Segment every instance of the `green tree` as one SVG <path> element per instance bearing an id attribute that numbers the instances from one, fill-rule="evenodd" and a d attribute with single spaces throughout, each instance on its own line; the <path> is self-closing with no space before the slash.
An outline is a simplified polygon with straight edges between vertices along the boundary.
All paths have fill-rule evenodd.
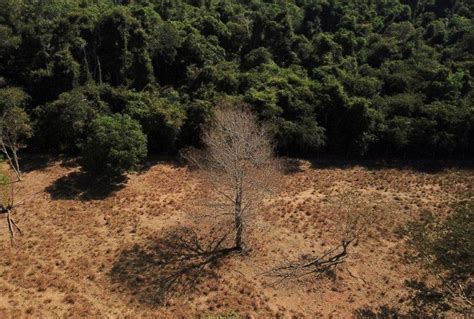
<path id="1" fill-rule="evenodd" d="M 34 111 L 37 119 L 36 124 L 37 140 L 48 149 L 57 152 L 77 153 L 80 149 L 82 144 L 87 136 L 91 122 L 98 116 L 108 112 L 108 107 L 101 99 L 98 90 L 94 85 L 80 88 L 61 94 L 57 100 L 39 107 Z"/>
<path id="2" fill-rule="evenodd" d="M 10 165 L 16 174 L 18 179 L 21 180 L 21 172 L 17 153 L 22 148 L 26 146 L 24 143 L 26 139 L 30 138 L 32 136 L 33 132 L 28 116 L 23 108 L 24 105 L 28 99 L 28 95 L 23 91 L 21 89 L 12 87 L 0 89 L 0 146 L 2 151 L 7 158 Z"/>
<path id="3" fill-rule="evenodd" d="M 139 122 L 148 138 L 148 148 L 150 152 L 169 153 L 176 151 L 176 142 L 185 117 L 185 111 L 181 104 L 179 95 L 174 91 L 161 93 L 150 91 L 151 92 L 132 93 L 123 112 Z"/>
<path id="4" fill-rule="evenodd" d="M 147 154 L 147 138 L 142 132 L 140 124 L 126 115 L 115 114 L 111 116 L 102 116 L 94 120 L 91 125 L 88 136 L 84 144 L 82 151 L 82 164 L 85 170 L 96 174 L 100 176 L 114 177 L 119 176 L 130 170 L 137 168 L 141 161 Z"/>

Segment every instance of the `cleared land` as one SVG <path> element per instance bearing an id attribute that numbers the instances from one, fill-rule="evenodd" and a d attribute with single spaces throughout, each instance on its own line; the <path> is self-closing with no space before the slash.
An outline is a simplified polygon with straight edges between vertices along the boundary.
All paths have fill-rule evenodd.
<path id="1" fill-rule="evenodd" d="M 409 291 L 403 282 L 420 277 L 419 266 L 404 263 L 405 246 L 396 231 L 409 220 L 417 217 L 422 210 L 429 210 L 439 216 L 445 216 L 453 210 L 451 205 L 473 190 L 474 171 L 469 169 L 443 169 L 423 170 L 411 167 L 388 168 L 357 165 L 348 166 L 300 161 L 293 171 L 283 175 L 281 194 L 267 202 L 258 215 L 248 240 L 252 247 L 247 256 L 230 257 L 206 271 L 197 281 L 197 288 L 182 286 L 161 305 L 157 295 L 160 271 L 155 261 L 165 248 L 159 245 L 161 236 L 178 226 L 190 226 L 197 230 L 204 241 L 211 219 L 197 218 L 196 205 L 208 190 L 193 171 L 169 161 L 156 161 L 144 172 L 130 175 L 126 185 L 112 189 L 105 188 L 84 176 L 72 162 L 50 161 L 42 165 L 30 166 L 22 182 L 18 184 L 18 199 L 33 196 L 17 209 L 17 220 L 25 233 L 11 248 L 5 222 L 0 225 L 0 317 L 129 317 L 188 318 L 203 314 L 222 314 L 234 311 L 244 316 L 259 318 L 282 317 L 351 317 L 361 308 L 376 309 L 382 305 L 408 307 Z M 355 209 L 371 209 L 381 218 L 351 250 L 346 264 L 338 269 L 334 277 L 306 283 L 291 282 L 273 286 L 272 279 L 262 274 L 284 261 L 301 255 L 321 252 L 337 242 L 342 215 Z"/>

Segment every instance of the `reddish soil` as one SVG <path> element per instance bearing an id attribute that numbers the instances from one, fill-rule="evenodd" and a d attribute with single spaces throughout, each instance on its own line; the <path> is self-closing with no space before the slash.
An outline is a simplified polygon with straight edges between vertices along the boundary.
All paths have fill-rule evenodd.
<path id="1" fill-rule="evenodd" d="M 25 234 L 16 238 L 14 246 L 10 245 L 5 221 L 0 222 L 0 318 L 46 317 L 149 318 L 190 318 L 205 314 L 224 314 L 233 312 L 249 318 L 308 318 L 327 317 L 342 318 L 353 317 L 356 310 L 363 308 L 375 309 L 384 305 L 400 306 L 402 311 L 409 293 L 403 281 L 421 276 L 418 266 L 403 262 L 404 243 L 397 234 L 397 229 L 425 209 L 443 217 L 452 211 L 452 204 L 474 189 L 474 171 L 466 169 L 444 169 L 429 173 L 409 168 L 315 167 L 301 160 L 299 170 L 282 176 L 282 192 L 270 199 L 258 213 L 246 239 L 251 250 L 245 255 L 233 255 L 223 261 L 198 282 L 196 289 L 181 288 L 180 293 L 172 295 L 163 303 L 158 303 L 153 294 L 158 284 L 154 274 L 156 269 L 148 267 L 155 252 L 151 248 L 160 236 L 175 226 L 190 225 L 205 233 L 209 226 L 204 220 L 196 220 L 193 212 L 197 202 L 208 190 L 195 173 L 168 161 L 157 162 L 143 173 L 130 175 L 125 186 L 109 190 L 82 176 L 77 167 L 54 160 L 44 167 L 29 171 L 18 185 L 18 200 L 27 199 L 17 210 L 16 219 Z M 338 268 L 335 277 L 306 282 L 288 282 L 273 286 L 273 279 L 265 276 L 265 272 L 287 260 L 306 254 L 318 254 L 339 241 L 340 226 L 346 212 L 370 210 L 378 220 L 351 250 L 346 264 Z"/>

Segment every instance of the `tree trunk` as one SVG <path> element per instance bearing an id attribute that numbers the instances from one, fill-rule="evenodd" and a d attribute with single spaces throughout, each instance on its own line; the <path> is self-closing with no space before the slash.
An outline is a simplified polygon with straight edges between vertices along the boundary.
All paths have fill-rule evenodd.
<path id="1" fill-rule="evenodd" d="M 15 164 L 15 169 L 14 169 L 17 175 L 18 179 L 18 180 L 22 180 L 20 167 L 18 159 L 17 152 L 16 150 L 12 150 L 14 160 Z"/>
<path id="2" fill-rule="evenodd" d="M 1 144 L 2 152 L 5 154 L 11 167 L 14 171 L 17 176 L 18 180 L 21 180 L 21 175 L 19 171 L 19 167 L 17 157 L 16 159 L 16 155 L 14 152 L 15 158 L 15 164 L 14 162 L 8 151 L 8 150 L 5 144 L 2 139 Z M 17 168 L 18 166 L 18 170 Z"/>
<path id="3" fill-rule="evenodd" d="M 243 187 L 239 186 L 236 196 L 235 201 L 235 209 L 234 211 L 236 236 L 235 239 L 235 247 L 238 251 L 242 249 L 242 235 L 243 231 L 242 212 L 242 188 Z"/>
<path id="4" fill-rule="evenodd" d="M 85 44 L 82 48 L 84 57 L 84 60 L 86 71 L 87 82 L 91 80 L 91 76 L 89 66 L 88 60 L 87 57 L 86 46 Z"/>
<path id="5" fill-rule="evenodd" d="M 99 74 L 99 84 L 102 85 L 102 72 L 100 60 L 97 54 L 96 58 L 97 56 L 97 62 Z"/>

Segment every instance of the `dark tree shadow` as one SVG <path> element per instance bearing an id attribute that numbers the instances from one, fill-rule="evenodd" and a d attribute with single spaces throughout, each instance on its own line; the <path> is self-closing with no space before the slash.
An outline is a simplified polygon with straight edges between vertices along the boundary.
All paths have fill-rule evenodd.
<path id="1" fill-rule="evenodd" d="M 406 286 L 412 290 L 410 301 L 412 308 L 411 314 L 415 316 L 422 317 L 429 317 L 433 318 L 437 317 L 437 315 L 447 311 L 451 308 L 446 301 L 447 295 L 443 292 L 433 287 L 428 287 L 424 282 L 413 280 L 409 280 L 405 282 L 405 286 Z"/>
<path id="2" fill-rule="evenodd" d="M 79 158 L 75 157 L 63 157 L 62 156 L 60 165 L 63 167 L 68 168 L 74 168 L 79 166 Z"/>
<path id="3" fill-rule="evenodd" d="M 171 165 L 175 167 L 182 167 L 186 165 L 185 161 L 180 157 L 178 156 L 173 156 L 155 155 L 151 155 L 146 158 L 146 159 L 142 164 L 139 169 L 138 172 L 140 174 L 146 173 L 150 168 L 159 164 L 167 164 Z"/>
<path id="4" fill-rule="evenodd" d="M 78 159 L 77 157 L 73 157 L 62 155 L 38 154 L 26 153 L 22 153 L 19 158 L 19 162 L 22 172 L 26 173 L 31 172 L 37 170 L 43 170 L 50 166 L 52 162 L 60 161 L 60 166 L 68 168 L 73 168 L 79 166 Z"/>
<path id="5" fill-rule="evenodd" d="M 366 307 L 358 309 L 354 312 L 354 317 L 358 319 L 389 319 L 408 318 L 412 318 L 409 316 L 400 314 L 398 309 L 387 305 L 384 305 L 377 309 L 371 309 L 370 307 Z"/>
<path id="6" fill-rule="evenodd" d="M 54 159 L 52 156 L 44 154 L 42 155 L 36 155 L 24 153 L 21 153 L 19 157 L 19 162 L 22 173 L 26 173 L 37 170 L 45 170 Z"/>
<path id="7" fill-rule="evenodd" d="M 98 177 L 83 171 L 73 172 L 59 178 L 44 190 L 49 193 L 54 200 L 62 199 L 71 200 L 75 199 L 88 200 L 99 200 L 107 197 L 124 187 L 127 180 L 126 176 L 122 176 L 111 178 Z"/>
<path id="8" fill-rule="evenodd" d="M 128 179 L 125 175 L 109 177 L 100 176 L 80 170 L 58 178 L 51 186 L 44 189 L 51 195 L 52 199 L 63 199 L 98 200 L 104 199 L 123 188 Z M 168 156 L 152 156 L 147 158 L 137 173 L 144 174 L 152 167 L 159 164 L 170 164 L 176 167 L 182 166 L 183 162 L 176 158 Z M 61 167 L 72 168 L 77 168 L 79 165 L 79 159 L 74 157 L 58 157 L 53 160 L 61 160 Z M 47 157 L 48 161 L 44 163 L 45 168 L 53 158 Z M 31 166 L 31 169 L 38 169 L 39 165 Z"/>
<path id="9" fill-rule="evenodd" d="M 453 160 L 447 159 L 443 160 L 421 159 L 391 159 L 387 160 L 381 159 L 349 159 L 338 157 L 321 157 L 316 159 L 307 159 L 310 161 L 312 169 L 319 169 L 328 168 L 349 169 L 356 166 L 360 166 L 370 170 L 393 169 L 404 169 L 422 173 L 436 173 L 448 169 L 474 169 L 474 161 L 470 160 Z"/>
<path id="10" fill-rule="evenodd" d="M 358 309 L 353 313 L 356 318 L 390 319 L 403 318 L 443 318 L 446 316 L 443 314 L 451 308 L 445 301 L 446 296 L 442 292 L 437 290 L 438 289 L 428 287 L 425 283 L 418 281 L 410 280 L 405 282 L 405 285 L 411 290 L 409 298 L 404 302 L 406 307 L 406 312 L 401 312 L 397 306 L 394 307 L 387 305 L 382 306 L 378 308 L 374 308 L 366 307 Z"/>
<path id="11" fill-rule="evenodd" d="M 161 238 L 154 240 L 149 244 L 142 246 L 136 245 L 129 249 L 121 252 L 110 273 L 111 278 L 114 283 L 124 286 L 140 302 L 155 306 L 162 306 L 168 297 L 192 293 L 201 282 L 209 280 L 215 280 L 218 276 L 217 271 L 222 264 L 223 259 L 238 250 L 231 248 L 222 248 L 225 237 L 210 242 L 204 248 L 195 232 L 188 228 L 178 228 L 169 232 Z"/>
<path id="12" fill-rule="evenodd" d="M 299 173 L 304 171 L 301 166 L 301 162 L 298 158 L 294 158 L 285 157 L 280 160 L 281 169 L 284 174 L 289 175 Z"/>

